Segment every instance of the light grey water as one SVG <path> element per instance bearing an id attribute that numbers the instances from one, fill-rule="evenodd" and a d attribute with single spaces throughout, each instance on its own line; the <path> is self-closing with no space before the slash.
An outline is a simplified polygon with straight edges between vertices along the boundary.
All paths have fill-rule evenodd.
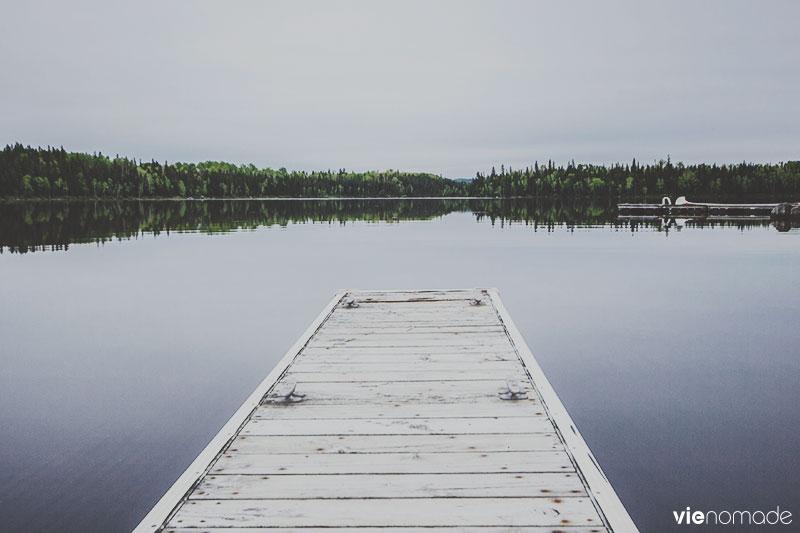
<path id="1" fill-rule="evenodd" d="M 0 531 L 123 532 L 132 529 L 300 335 L 338 288 L 409 288 L 498 287 L 508 310 L 642 532 L 679 531 L 672 510 L 774 509 L 778 505 L 800 516 L 800 280 L 800 231 L 780 233 L 771 227 L 684 228 L 666 233 L 650 227 L 555 227 L 550 232 L 520 223 L 496 223 L 459 210 L 433 219 L 392 222 L 296 223 L 221 234 L 175 233 L 97 244 L 71 244 L 68 250 L 0 255 Z"/>

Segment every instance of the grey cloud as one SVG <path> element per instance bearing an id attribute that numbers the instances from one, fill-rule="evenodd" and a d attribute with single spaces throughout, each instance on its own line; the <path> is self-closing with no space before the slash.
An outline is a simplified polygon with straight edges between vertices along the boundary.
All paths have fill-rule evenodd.
<path id="1" fill-rule="evenodd" d="M 388 2 L 229 2 L 174 1 L 125 3 L 104 2 L 13 4 L 5 7 L 0 27 L 0 116 L 0 143 L 18 142 L 173 161 L 217 159 L 275 167 L 428 170 L 452 177 L 466 176 L 500 163 L 520 167 L 538 160 L 610 162 L 635 158 L 646 161 L 667 156 L 691 162 L 778 161 L 798 158 L 800 142 L 800 41 L 794 26 L 800 15 L 800 4 L 789 2 Z"/>

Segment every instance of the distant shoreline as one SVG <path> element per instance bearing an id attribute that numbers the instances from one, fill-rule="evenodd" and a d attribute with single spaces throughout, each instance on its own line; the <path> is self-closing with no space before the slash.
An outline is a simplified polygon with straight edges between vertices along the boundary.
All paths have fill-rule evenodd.
<path id="1" fill-rule="evenodd" d="M 571 162 L 566 165 L 534 162 L 522 168 L 494 167 L 487 173 L 476 172 L 475 178 L 454 180 L 426 172 L 411 172 L 394 170 L 354 172 L 345 169 L 320 171 L 292 171 L 215 161 L 196 163 L 164 163 L 92 154 L 68 152 L 61 148 L 35 148 L 17 143 L 0 151 L 0 198 L 70 199 L 75 198 L 210 200 L 218 198 L 235 199 L 364 199 L 486 198 L 633 199 L 685 196 L 694 198 L 745 197 L 757 194 L 767 194 L 782 198 L 800 195 L 800 160 L 774 164 L 742 163 L 718 165 L 673 163 L 669 158 L 650 164 L 642 164 L 634 159 L 629 163 L 606 166 Z"/>
<path id="2" fill-rule="evenodd" d="M 122 197 L 118 198 L 112 197 L 62 197 L 46 198 L 42 197 L 22 198 L 17 197 L 11 198 L 0 198 L 0 203 L 25 202 L 51 202 L 78 201 L 107 202 L 130 201 L 144 201 L 148 202 L 161 201 L 195 201 L 199 202 L 208 201 L 327 201 L 338 200 L 345 201 L 368 200 L 501 200 L 528 199 L 535 199 L 536 197 L 519 196 L 509 197 L 475 196 L 401 196 L 379 197 L 334 197 L 208 197 L 204 198 L 182 197 Z"/>
<path id="3" fill-rule="evenodd" d="M 359 197 L 209 197 L 202 198 L 186 197 L 34 197 L 27 198 L 19 197 L 0 197 L 0 204 L 62 202 L 102 202 L 106 203 L 121 202 L 208 202 L 231 201 L 235 202 L 250 201 L 285 201 L 289 202 L 306 201 L 390 201 L 413 200 L 480 200 L 484 201 L 529 200 L 548 202 L 605 201 L 616 203 L 630 200 L 659 202 L 663 195 L 659 193 L 645 196 L 633 196 L 613 197 L 601 195 L 594 196 L 590 195 L 562 197 L 544 196 L 398 196 L 376 197 L 369 196 Z M 705 202 L 717 200 L 737 200 L 756 199 L 779 202 L 799 200 L 790 194 L 751 193 L 753 194 L 719 194 L 715 195 L 701 194 L 691 195 L 690 200 Z"/>

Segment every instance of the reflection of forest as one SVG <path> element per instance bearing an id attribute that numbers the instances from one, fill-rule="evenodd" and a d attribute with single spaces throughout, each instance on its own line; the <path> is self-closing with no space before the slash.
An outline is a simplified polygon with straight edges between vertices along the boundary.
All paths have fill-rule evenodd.
<path id="1" fill-rule="evenodd" d="M 627 227 L 633 230 L 640 226 L 662 227 L 661 221 L 617 222 L 615 204 L 606 202 L 598 204 L 587 201 L 555 202 L 531 200 L 419 199 L 388 200 L 372 199 L 348 200 L 217 200 L 195 201 L 171 200 L 137 201 L 44 201 L 13 202 L 0 204 L 0 251 L 19 252 L 66 249 L 70 243 L 87 242 L 102 242 L 116 238 L 126 238 L 172 231 L 222 232 L 293 223 L 346 223 L 350 221 L 387 222 L 430 219 L 458 211 L 472 212 L 478 220 L 489 220 L 493 225 L 520 222 L 546 230 L 559 226 L 607 225 L 613 227 Z M 735 222 L 731 224 L 719 223 L 714 224 L 741 226 L 766 223 Z"/>

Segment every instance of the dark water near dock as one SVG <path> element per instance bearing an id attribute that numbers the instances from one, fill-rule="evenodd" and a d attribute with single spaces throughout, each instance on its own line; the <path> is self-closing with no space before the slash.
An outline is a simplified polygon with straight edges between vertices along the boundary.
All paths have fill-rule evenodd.
<path id="1" fill-rule="evenodd" d="M 800 229 L 775 228 L 764 220 L 707 221 L 618 220 L 613 204 L 456 200 L 341 200 L 90 202 L 0 203 L 0 531 L 122 532 L 131 530 L 300 335 L 338 288 L 401 288 L 498 287 L 509 311 L 633 518 L 643 532 L 680 531 L 671 513 L 689 507 L 700 510 L 790 510 L 800 522 L 800 337 L 797 326 L 800 313 Z M 760 526 L 759 530 L 790 531 L 792 526 Z"/>

